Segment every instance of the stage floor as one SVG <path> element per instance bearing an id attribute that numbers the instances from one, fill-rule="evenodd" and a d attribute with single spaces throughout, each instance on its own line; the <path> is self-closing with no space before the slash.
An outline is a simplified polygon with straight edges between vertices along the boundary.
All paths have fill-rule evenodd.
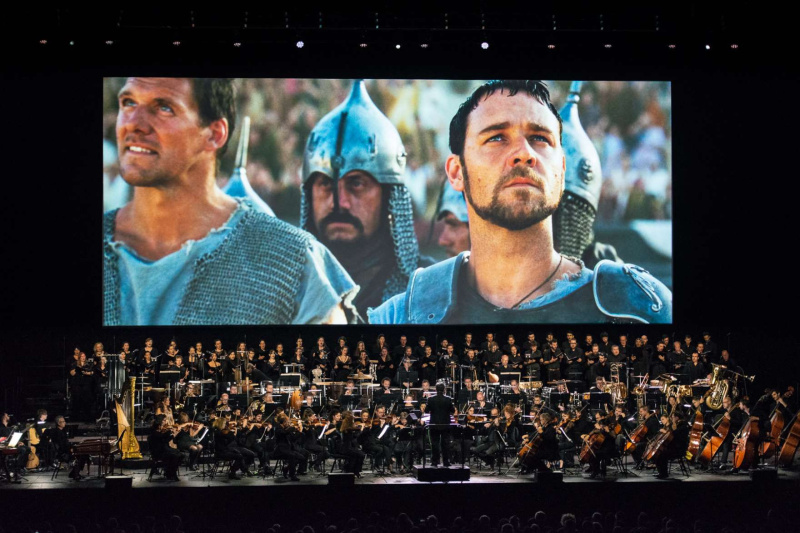
<path id="1" fill-rule="evenodd" d="M 181 468 L 178 481 L 169 481 L 157 474 L 148 482 L 148 471 L 143 467 L 133 468 L 122 468 L 122 474 L 132 478 L 132 489 L 144 489 L 158 487 L 171 487 L 183 489 L 217 487 L 309 486 L 328 485 L 328 477 L 315 472 L 300 476 L 301 481 L 293 482 L 280 476 L 243 478 L 239 480 L 228 479 L 227 474 L 217 475 L 213 480 L 210 476 L 202 477 L 202 471 L 196 472 Z M 628 469 L 627 475 L 610 468 L 605 479 L 591 479 L 579 470 L 564 470 L 563 484 L 588 484 L 607 483 L 624 484 L 709 483 L 724 483 L 751 482 L 750 472 L 715 471 L 711 472 L 691 469 L 689 477 L 681 473 L 679 468 L 674 467 L 668 480 L 655 479 L 653 475 L 655 471 L 651 469 L 641 470 Z M 77 482 L 68 477 L 68 471 L 62 468 L 57 477 L 52 479 L 53 471 L 29 472 L 18 483 L 0 482 L 0 489 L 14 490 L 31 489 L 101 489 L 105 487 L 105 480 L 96 476 L 97 466 L 92 466 L 91 476 L 87 476 Z M 486 468 L 479 470 L 473 467 L 470 480 L 463 482 L 449 482 L 449 484 L 475 485 L 488 484 L 529 484 L 537 480 L 534 475 L 520 475 L 517 468 L 498 474 L 496 469 L 492 472 Z M 402 475 L 380 475 L 365 469 L 362 478 L 355 480 L 355 485 L 371 486 L 429 484 L 419 481 L 410 474 Z M 800 471 L 778 469 L 778 480 L 790 482 L 800 482 Z M 121 473 L 118 466 L 115 474 Z"/>

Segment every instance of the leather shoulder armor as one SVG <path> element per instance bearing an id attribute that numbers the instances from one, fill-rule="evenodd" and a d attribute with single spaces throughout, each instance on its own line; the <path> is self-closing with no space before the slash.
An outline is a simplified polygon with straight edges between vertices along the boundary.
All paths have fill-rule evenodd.
<path id="1" fill-rule="evenodd" d="M 617 320 L 646 323 L 672 323 L 672 293 L 664 284 L 654 277 L 646 270 L 636 265 L 617 263 L 607 260 L 602 260 L 595 266 L 593 286 L 595 302 L 599 310 L 604 314 Z"/>

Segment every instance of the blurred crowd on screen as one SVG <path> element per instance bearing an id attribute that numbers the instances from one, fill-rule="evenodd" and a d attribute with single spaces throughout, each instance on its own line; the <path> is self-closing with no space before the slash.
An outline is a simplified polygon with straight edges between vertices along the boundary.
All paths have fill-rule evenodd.
<path id="1" fill-rule="evenodd" d="M 618 225 L 634 220 L 671 220 L 671 95 L 669 82 L 592 81 L 584 84 L 579 105 L 581 122 L 598 150 L 602 162 L 603 182 L 597 224 Z M 251 116 L 251 126 L 247 174 L 254 188 L 282 219 L 297 224 L 299 215 L 301 175 L 305 142 L 316 123 L 346 98 L 352 80 L 251 78 L 238 80 L 237 108 L 239 123 L 232 134 L 231 147 L 239 141 L 241 116 Z M 367 89 L 373 101 L 390 119 L 402 136 L 408 156 L 406 183 L 412 195 L 421 243 L 428 239 L 426 222 L 433 218 L 444 177 L 444 163 L 449 153 L 448 141 L 450 120 L 458 107 L 481 82 L 460 80 L 367 80 Z M 127 202 L 130 190 L 117 174 L 115 130 L 117 107 L 116 95 L 124 82 L 124 78 L 107 78 L 104 84 L 104 211 Z M 548 82 L 554 104 L 561 109 L 568 94 L 569 81 Z M 235 149 L 230 148 L 221 161 L 219 183 L 223 187 L 234 168 Z"/>

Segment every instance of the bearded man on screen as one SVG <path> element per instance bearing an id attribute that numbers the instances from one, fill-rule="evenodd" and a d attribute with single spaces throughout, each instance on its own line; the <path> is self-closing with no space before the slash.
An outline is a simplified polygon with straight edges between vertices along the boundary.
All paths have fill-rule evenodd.
<path id="1" fill-rule="evenodd" d="M 450 154 L 445 169 L 452 188 L 466 196 L 472 249 L 457 256 L 414 273 L 405 291 L 367 313 L 371 323 L 523 323 L 672 322 L 672 294 L 662 283 L 638 266 L 601 260 L 592 271 L 578 258 L 561 255 L 554 247 L 552 218 L 559 206 L 565 187 L 566 160 L 562 144 L 562 121 L 543 82 L 527 81 L 491 81 L 479 87 L 457 112 L 450 124 Z"/>

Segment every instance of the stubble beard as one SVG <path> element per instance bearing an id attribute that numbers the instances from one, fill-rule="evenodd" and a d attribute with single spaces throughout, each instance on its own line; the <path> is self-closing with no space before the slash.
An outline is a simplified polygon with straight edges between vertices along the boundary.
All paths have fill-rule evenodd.
<path id="1" fill-rule="evenodd" d="M 467 167 L 462 156 L 461 162 L 466 199 L 480 218 L 495 225 L 511 231 L 520 231 L 531 227 L 551 217 L 560 204 L 561 194 L 553 204 L 548 204 L 544 193 L 538 198 L 531 198 L 532 192 L 529 188 L 512 191 L 512 201 L 505 205 L 500 202 L 499 195 L 507 182 L 517 177 L 532 178 L 542 183 L 543 179 L 531 170 L 523 167 L 516 167 L 501 177 L 493 189 L 490 205 L 484 206 L 478 205 L 472 198 Z"/>

